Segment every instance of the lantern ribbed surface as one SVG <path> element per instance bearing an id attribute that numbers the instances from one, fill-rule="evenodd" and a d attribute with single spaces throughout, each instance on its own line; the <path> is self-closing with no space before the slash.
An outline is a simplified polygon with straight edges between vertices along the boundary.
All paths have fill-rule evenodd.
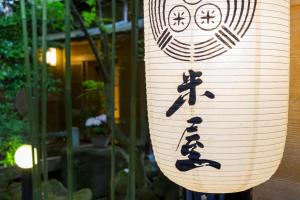
<path id="1" fill-rule="evenodd" d="M 151 139 L 156 160 L 162 172 L 175 183 L 193 191 L 209 193 L 230 193 L 242 191 L 256 186 L 268 180 L 276 171 L 281 161 L 285 145 L 288 117 L 290 45 L 290 2 L 286 0 L 175 0 L 144 0 L 146 81 L 147 91 L 148 113 Z"/>

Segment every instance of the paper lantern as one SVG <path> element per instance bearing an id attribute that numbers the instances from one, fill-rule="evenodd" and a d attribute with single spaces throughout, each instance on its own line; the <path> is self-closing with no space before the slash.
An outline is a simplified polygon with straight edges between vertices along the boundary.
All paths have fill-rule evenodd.
<path id="1" fill-rule="evenodd" d="M 289 31 L 290 7 L 289 0 L 144 0 L 145 34 L 145 48 L 146 76 L 148 111 L 151 139 L 156 160 L 163 173 L 172 181 L 192 191 L 212 193 L 232 193 L 246 190 L 267 181 L 275 172 L 281 161 L 285 144 L 287 128 L 289 89 Z"/>

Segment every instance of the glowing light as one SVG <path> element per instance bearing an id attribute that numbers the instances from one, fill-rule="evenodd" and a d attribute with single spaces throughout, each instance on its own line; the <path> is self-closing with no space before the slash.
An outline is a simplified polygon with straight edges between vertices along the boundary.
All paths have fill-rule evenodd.
<path id="1" fill-rule="evenodd" d="M 48 64 L 52 66 L 56 66 L 57 64 L 57 53 L 56 48 L 49 48 L 46 54 L 46 59 Z"/>
<path id="2" fill-rule="evenodd" d="M 32 146 L 30 145 L 22 145 L 22 146 L 18 148 L 14 156 L 15 161 L 18 167 L 22 168 L 23 169 L 28 169 L 32 168 L 33 164 L 32 157 Z M 37 163 L 37 153 L 36 149 L 34 149 L 35 161 L 36 165 Z"/>

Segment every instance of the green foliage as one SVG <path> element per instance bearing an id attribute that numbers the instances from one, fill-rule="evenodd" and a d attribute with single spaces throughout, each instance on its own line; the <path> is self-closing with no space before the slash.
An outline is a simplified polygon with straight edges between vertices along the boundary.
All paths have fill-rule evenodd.
<path id="1" fill-rule="evenodd" d="M 108 123 L 104 122 L 106 123 L 103 123 L 100 125 L 99 126 L 87 127 L 85 131 L 88 132 L 89 135 L 109 135 L 110 133 Z"/>
<path id="2" fill-rule="evenodd" d="M 96 9 L 95 7 L 91 7 L 93 8 L 89 11 L 84 11 L 82 12 L 82 16 L 84 20 L 84 25 L 87 27 L 89 27 L 96 21 L 97 17 L 96 13 Z"/>
<path id="3" fill-rule="evenodd" d="M 97 12 L 97 4 L 96 0 L 86 0 L 88 1 L 84 1 L 89 7 L 90 8 L 81 12 L 83 13 L 81 13 L 84 23 L 84 24 L 86 27 L 90 27 L 94 25 L 95 26 L 99 26 L 99 29 L 103 32 L 109 30 L 105 30 L 105 26 L 101 25 L 107 22 L 112 22 L 111 18 L 105 18 L 104 16 L 101 18 L 98 17 Z"/>
<path id="4" fill-rule="evenodd" d="M 104 82 L 100 81 L 91 80 L 87 80 L 83 82 L 84 92 L 80 96 L 80 98 L 82 98 L 84 102 L 84 106 L 82 108 L 82 121 L 86 122 L 87 119 L 90 119 L 97 116 L 102 115 L 106 113 L 106 99 L 104 89 L 105 87 Z M 108 124 L 105 122 L 100 125 L 94 126 L 88 126 L 85 124 L 84 128 L 84 132 L 88 137 L 92 134 L 106 135 L 109 134 L 109 129 Z"/>
<path id="5" fill-rule="evenodd" d="M 0 17 L 0 30 L 1 28 L 0 37 L 0 153 L 0 164 L 6 166 L 10 166 L 14 164 L 13 154 L 22 142 L 22 135 L 27 129 L 27 125 L 25 120 L 22 120 L 22 116 L 16 111 L 15 104 L 16 95 L 25 87 L 25 72 L 23 64 L 23 56 L 24 56 L 21 37 L 20 24 L 20 17 L 18 14 L 14 14 L 9 17 Z"/>
<path id="6" fill-rule="evenodd" d="M 9 168 L 11 169 L 8 169 L 3 173 L 0 174 L 0 199 L 3 200 L 20 200 L 22 195 L 21 193 L 22 189 L 22 186 L 20 182 L 13 182 L 12 180 L 16 177 L 16 173 L 14 169 L 13 171 L 13 168 Z"/>
<path id="7" fill-rule="evenodd" d="M 88 112 L 89 117 L 105 113 L 106 103 L 106 99 L 104 91 L 104 82 L 100 81 L 91 80 L 87 80 L 83 82 L 83 86 L 85 90 L 83 94 L 79 97 L 84 97 L 89 105 L 85 107 L 89 108 L 88 109 L 86 112 Z"/>
<path id="8" fill-rule="evenodd" d="M 89 10 L 86 10 L 82 11 L 81 15 L 83 19 L 85 27 L 89 27 L 96 22 L 97 18 L 96 9 L 96 0 L 83 0 L 85 1 L 81 1 L 85 3 L 90 7 Z"/>
<path id="9" fill-rule="evenodd" d="M 89 6 L 93 7 L 91 6 L 96 6 L 96 1 L 94 0 L 86 0 L 86 2 Z"/>
<path id="10" fill-rule="evenodd" d="M 64 18 L 64 5 L 62 2 L 58 1 L 52 1 L 48 3 L 48 10 L 47 8 L 49 18 L 48 27 L 49 30 L 52 31 L 63 31 L 64 29 L 64 24 L 63 26 Z"/>
<path id="11" fill-rule="evenodd" d="M 17 5 L 16 9 L 11 16 L 0 16 L 0 96 L 0 165 L 10 166 L 14 164 L 13 157 L 15 150 L 22 143 L 28 132 L 28 123 L 26 115 L 23 115 L 19 113 L 16 107 L 16 102 L 17 96 L 22 91 L 24 92 L 26 85 L 26 73 L 24 63 L 24 58 L 20 12 Z M 59 2 L 51 2 L 49 5 L 49 14 L 54 21 L 50 23 L 50 28 L 55 29 L 59 29 L 62 27 L 63 15 L 63 4 Z M 58 81 L 53 79 L 49 74 L 48 83 L 48 89 L 50 93 L 56 91 L 56 85 Z M 41 19 L 41 12 L 38 5 L 38 18 Z M 22 99 L 22 103 L 27 104 L 26 99 Z M 31 10 L 29 6 L 27 10 Z M 30 15 L 28 15 L 28 19 L 30 19 Z"/>
<path id="12" fill-rule="evenodd" d="M 98 90 L 99 92 L 103 92 L 104 90 L 104 82 L 100 81 L 88 80 L 86 81 L 84 81 L 83 84 L 84 88 L 88 90 Z"/>
<path id="13" fill-rule="evenodd" d="M 18 137 L 12 137 L 11 139 L 6 141 L 2 141 L 2 144 L 0 150 L 1 152 L 5 152 L 4 158 L 0 163 L 5 166 L 11 166 L 15 164 L 14 155 L 16 151 L 22 144 L 22 139 Z"/>
<path id="14" fill-rule="evenodd" d="M 19 113 L 11 111 L 11 106 L 13 105 L 7 104 L 2 104 L 1 106 L 0 104 L 0 109 L 1 113 L 0 118 L 0 137 L 4 139 L 10 139 L 10 137 L 19 137 L 20 135 L 20 133 L 25 133 L 23 132 L 27 130 L 27 125 L 26 121 L 21 119 L 19 115 Z"/>

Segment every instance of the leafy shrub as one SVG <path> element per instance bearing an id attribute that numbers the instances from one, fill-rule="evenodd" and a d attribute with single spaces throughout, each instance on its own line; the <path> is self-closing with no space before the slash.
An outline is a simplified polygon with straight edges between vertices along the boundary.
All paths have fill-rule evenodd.
<path id="1" fill-rule="evenodd" d="M 17 95 L 25 91 L 26 83 L 26 73 L 24 63 L 24 58 L 21 23 L 21 18 L 19 6 L 16 3 L 14 13 L 8 16 L 1 15 L 0 18 L 0 91 L 0 165 L 10 166 L 14 164 L 13 157 L 15 151 L 18 147 L 22 143 L 28 132 L 28 122 L 26 113 L 20 113 L 16 106 Z M 63 26 L 64 12 L 64 5 L 60 2 L 53 1 L 49 3 L 48 13 L 52 20 L 49 24 L 49 29 L 52 30 L 54 29 L 61 30 Z M 58 81 L 53 79 L 49 74 L 48 81 L 48 90 L 51 92 L 56 91 L 56 85 Z M 38 5 L 38 14 L 37 18 L 41 20 L 41 7 Z M 26 97 L 21 100 L 24 105 L 27 105 Z M 28 12 L 30 13 L 30 7 L 28 7 Z M 28 18 L 29 20 L 30 16 L 28 13 Z M 29 32 L 31 31 L 29 25 Z"/>
<path id="2" fill-rule="evenodd" d="M 0 152 L 1 164 L 5 166 L 10 166 L 14 164 L 13 154 L 22 142 L 22 135 L 27 129 L 26 120 L 24 120 L 15 107 L 15 101 L 17 93 L 25 87 L 25 72 L 23 64 L 23 56 L 24 56 L 21 37 L 22 35 L 20 27 L 20 17 L 18 14 L 14 14 L 8 17 L 2 16 L 0 18 L 0 30 L 1 28 L 0 37 Z"/>

